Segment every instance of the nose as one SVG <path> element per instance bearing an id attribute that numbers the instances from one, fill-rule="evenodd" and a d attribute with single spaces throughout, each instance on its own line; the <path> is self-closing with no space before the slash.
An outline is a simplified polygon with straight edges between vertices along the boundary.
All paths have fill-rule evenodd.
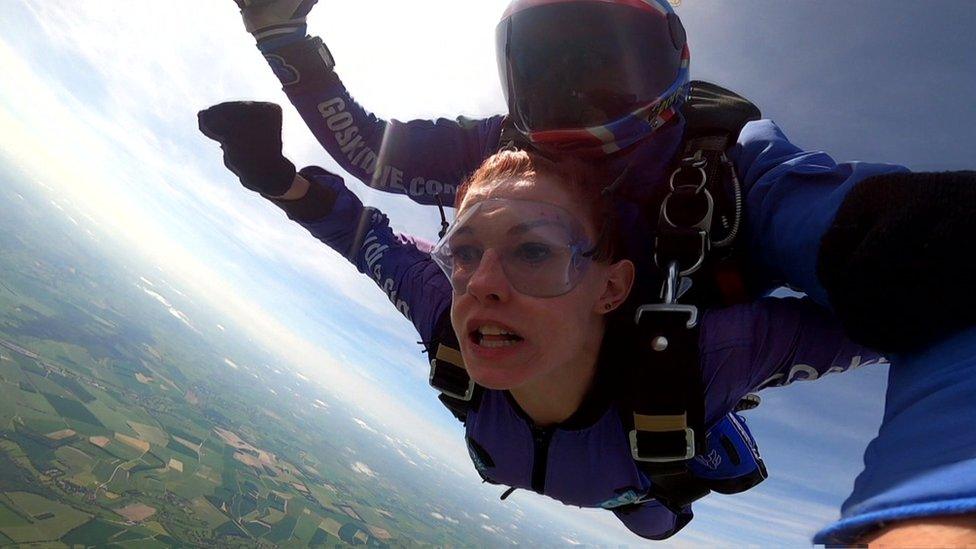
<path id="1" fill-rule="evenodd" d="M 511 289 L 509 282 L 502 268 L 500 257 L 494 249 L 488 249 L 483 255 L 477 268 L 468 281 L 467 292 L 481 302 L 497 302 L 506 301 L 510 295 Z"/>

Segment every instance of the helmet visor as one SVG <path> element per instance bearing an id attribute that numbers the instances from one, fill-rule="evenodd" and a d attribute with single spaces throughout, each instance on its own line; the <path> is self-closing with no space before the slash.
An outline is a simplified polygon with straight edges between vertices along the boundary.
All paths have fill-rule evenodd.
<path id="1" fill-rule="evenodd" d="M 456 294 L 467 293 L 469 281 L 482 268 L 497 268 L 484 264 L 489 261 L 500 266 L 509 284 L 519 293 L 536 297 L 553 297 L 565 294 L 574 288 L 582 278 L 590 261 L 588 252 L 592 247 L 579 221 L 564 209 L 542 202 L 502 199 L 487 199 L 467 207 L 431 252 L 432 257 L 449 278 Z"/>
<path id="2" fill-rule="evenodd" d="M 604 1 L 572 1 L 548 3 L 518 11 L 503 20 L 497 28 L 499 66 L 511 113 L 519 130 L 532 132 L 599 126 L 638 110 L 657 100 L 677 79 L 681 68 L 684 37 L 680 22 L 674 14 L 651 8 L 645 9 Z"/>

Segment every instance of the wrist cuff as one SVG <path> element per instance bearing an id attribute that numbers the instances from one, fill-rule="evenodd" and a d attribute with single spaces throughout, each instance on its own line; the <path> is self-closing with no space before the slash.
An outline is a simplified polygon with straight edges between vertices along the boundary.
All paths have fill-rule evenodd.
<path id="1" fill-rule="evenodd" d="M 292 27 L 279 29 L 278 32 L 258 35 L 256 32 L 254 36 L 257 42 L 257 48 L 263 54 L 273 53 L 276 50 L 288 45 L 297 43 L 303 41 L 307 38 L 307 25 L 302 24 Z"/>
<path id="2" fill-rule="evenodd" d="M 265 58 L 285 88 L 302 85 L 312 87 L 318 91 L 321 87 L 334 84 L 338 78 L 333 71 L 335 62 L 330 51 L 321 39 L 317 37 L 306 37 L 302 39 L 285 41 L 272 48 L 270 43 L 267 50 L 259 44 Z"/>
<path id="3" fill-rule="evenodd" d="M 323 219 L 331 213 L 336 201 L 336 191 L 323 185 L 302 170 L 302 174 L 309 183 L 309 190 L 303 197 L 293 200 L 285 200 L 264 196 L 284 211 L 289 219 L 299 222 L 313 222 Z"/>

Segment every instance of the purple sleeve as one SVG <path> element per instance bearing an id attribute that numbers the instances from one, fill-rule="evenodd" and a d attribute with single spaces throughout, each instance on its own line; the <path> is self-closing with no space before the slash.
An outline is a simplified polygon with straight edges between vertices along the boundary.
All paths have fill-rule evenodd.
<path id="1" fill-rule="evenodd" d="M 450 306 L 452 292 L 448 279 L 429 256 L 430 244 L 420 239 L 393 233 L 385 214 L 374 208 L 365 208 L 357 196 L 345 187 L 337 177 L 331 176 L 319 168 L 306 168 L 301 172 L 314 185 L 324 185 L 336 192 L 336 200 L 331 212 L 322 219 L 314 221 L 299 221 L 312 235 L 344 256 L 362 273 L 373 279 L 386 294 L 397 309 L 414 324 L 423 341 L 430 341 L 437 323 Z"/>
<path id="2" fill-rule="evenodd" d="M 456 187 L 487 158 L 498 149 L 503 117 L 498 116 L 482 119 L 387 121 L 377 117 L 355 101 L 332 68 L 331 55 L 319 38 L 310 38 L 265 53 L 265 57 L 283 85 L 283 89 L 318 141 L 342 168 L 358 179 L 379 190 L 406 195 L 420 204 L 435 205 L 439 200 L 445 205 L 453 205 Z"/>
<path id="3" fill-rule="evenodd" d="M 878 353 L 850 341 L 835 318 L 827 311 L 809 299 L 785 298 L 764 298 L 748 304 L 704 312 L 702 320 L 700 338 L 701 357 L 706 397 L 706 421 L 710 424 L 727 414 L 745 394 L 764 388 L 788 385 L 795 381 L 814 380 L 825 375 L 884 361 Z"/>

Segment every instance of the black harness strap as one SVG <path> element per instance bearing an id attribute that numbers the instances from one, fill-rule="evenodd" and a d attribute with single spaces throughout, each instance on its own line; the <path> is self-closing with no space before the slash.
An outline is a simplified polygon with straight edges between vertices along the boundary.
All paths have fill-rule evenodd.
<path id="1" fill-rule="evenodd" d="M 430 361 L 429 384 L 442 393 L 437 397 L 460 421 L 464 422 L 468 411 L 477 401 L 481 393 L 481 387 L 475 384 L 466 371 L 457 338 L 450 321 L 449 311 L 445 311 L 436 331 L 437 337 L 431 342 L 425 343 Z"/>
<path id="2" fill-rule="evenodd" d="M 693 82 L 689 99 L 682 111 L 686 120 L 686 139 L 679 158 L 669 180 L 669 190 L 656 210 L 647 213 L 657 216 L 654 261 L 661 274 L 662 286 L 659 303 L 644 304 L 636 308 L 634 318 L 635 330 L 633 359 L 627 363 L 622 399 L 625 405 L 632 454 L 636 463 L 652 482 L 651 495 L 674 512 L 709 493 L 709 488 L 691 473 L 687 463 L 697 454 L 706 453 L 704 414 L 704 389 L 701 376 L 698 342 L 698 309 L 695 305 L 678 303 L 683 289 L 691 286 L 689 278 L 714 262 L 713 248 L 729 247 L 737 236 L 741 219 L 741 190 L 734 169 L 724 153 L 734 142 L 745 123 L 759 117 L 759 111 L 751 103 L 722 88 L 702 82 Z M 713 305 L 712 300 L 699 293 L 696 305 Z"/>

